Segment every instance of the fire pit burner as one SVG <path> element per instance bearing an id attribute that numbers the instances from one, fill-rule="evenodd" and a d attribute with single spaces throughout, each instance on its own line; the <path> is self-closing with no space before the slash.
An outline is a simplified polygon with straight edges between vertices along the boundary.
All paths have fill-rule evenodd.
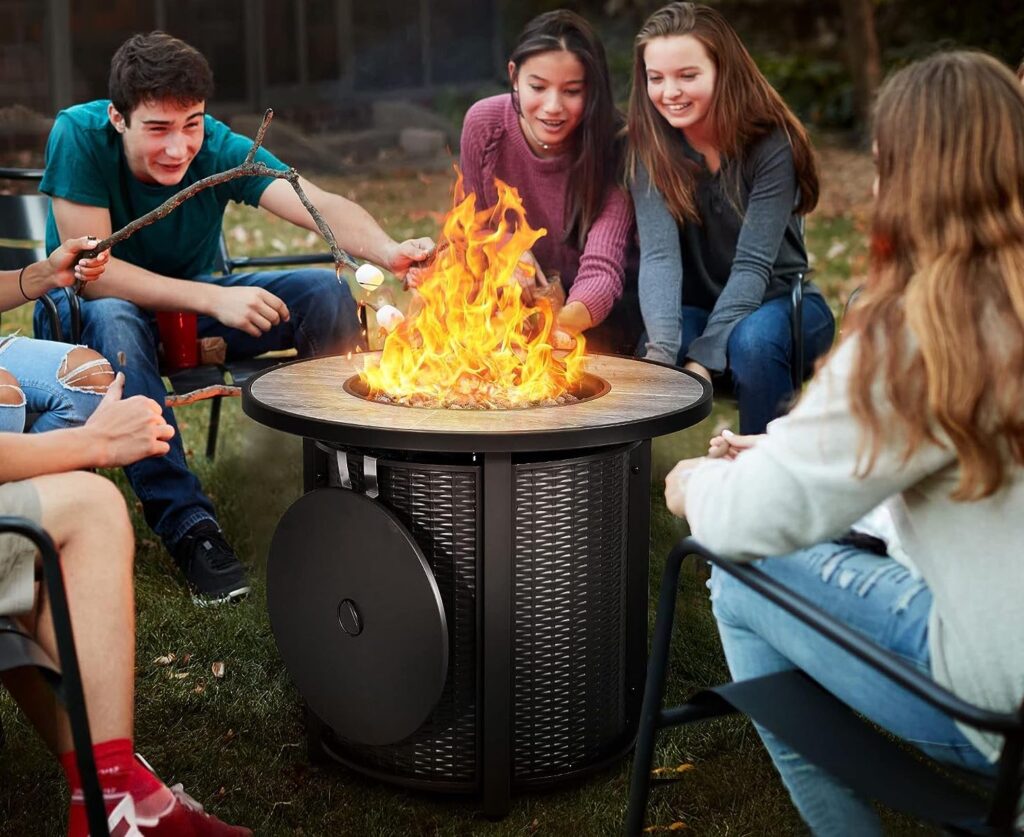
<path id="1" fill-rule="evenodd" d="M 646 662 L 651 437 L 680 430 L 709 415 L 710 386 L 675 367 L 598 354 L 587 359 L 589 380 L 607 390 L 586 389 L 587 399 L 556 408 L 500 410 L 399 409 L 364 398 L 352 383 L 362 358 L 329 357 L 278 366 L 249 380 L 243 394 L 243 410 L 260 423 L 304 437 L 304 495 L 285 513 L 275 533 L 268 562 L 267 594 L 271 625 L 283 660 L 306 701 L 310 757 L 330 757 L 368 775 L 405 786 L 442 791 L 479 793 L 488 816 L 507 814 L 512 790 L 544 787 L 587 774 L 621 757 L 632 745 L 639 717 Z"/>
<path id="2" fill-rule="evenodd" d="M 574 387 L 570 388 L 567 393 L 570 399 L 562 403 L 545 403 L 537 405 L 526 405 L 508 408 L 480 406 L 476 407 L 452 407 L 447 409 L 516 410 L 533 409 L 553 407 L 562 407 L 601 397 L 609 391 L 610 387 L 607 381 L 596 375 L 585 373 L 582 380 Z M 366 382 L 357 374 L 345 380 L 343 387 L 346 392 L 360 398 L 389 406 L 411 407 L 419 409 L 437 409 L 436 407 L 398 402 L 386 398 L 372 398 Z"/>

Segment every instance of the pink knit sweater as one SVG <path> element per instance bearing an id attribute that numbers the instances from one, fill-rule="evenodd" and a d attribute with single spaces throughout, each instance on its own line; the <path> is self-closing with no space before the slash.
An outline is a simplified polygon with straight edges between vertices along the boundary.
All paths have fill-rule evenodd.
<path id="1" fill-rule="evenodd" d="M 547 234 L 534 245 L 533 252 L 545 272 L 558 271 L 568 292 L 568 301 L 580 301 L 587 307 L 594 325 L 603 321 L 622 294 L 627 247 L 634 229 L 632 208 L 628 197 L 615 187 L 608 192 L 602 212 L 591 227 L 582 252 L 564 241 L 566 189 L 572 157 L 569 153 L 550 158 L 539 158 L 531 150 L 522 132 L 509 94 L 479 100 L 467 111 L 461 135 L 461 165 L 466 193 L 476 192 L 478 208 L 495 205 L 497 198 L 494 180 L 498 178 L 517 188 L 524 204 L 527 219 L 533 228 L 547 228 Z"/>

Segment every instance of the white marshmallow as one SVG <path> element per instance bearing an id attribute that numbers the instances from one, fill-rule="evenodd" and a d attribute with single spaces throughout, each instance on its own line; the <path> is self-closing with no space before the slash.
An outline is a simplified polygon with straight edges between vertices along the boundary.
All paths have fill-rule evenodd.
<path id="1" fill-rule="evenodd" d="M 380 287 L 384 279 L 383 274 L 380 269 L 375 266 L 368 263 L 364 263 L 355 271 L 355 277 L 358 284 L 365 290 L 375 290 Z"/>
<path id="2" fill-rule="evenodd" d="M 376 319 L 379 326 L 389 333 L 395 330 L 398 326 L 405 318 L 401 311 L 392 305 L 385 305 L 376 310 Z"/>

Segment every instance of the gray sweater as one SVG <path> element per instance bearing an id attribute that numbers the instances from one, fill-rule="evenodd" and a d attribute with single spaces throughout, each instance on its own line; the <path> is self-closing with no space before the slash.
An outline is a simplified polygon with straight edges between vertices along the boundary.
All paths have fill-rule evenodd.
<path id="1" fill-rule="evenodd" d="M 724 160 L 718 173 L 712 175 L 701 156 L 678 135 L 684 153 L 698 165 L 696 201 L 702 223 L 677 224 L 642 165 L 631 188 L 641 249 L 639 297 L 648 339 L 645 357 L 676 364 L 681 347 L 680 306 L 685 302 L 712 310 L 704 331 L 689 347 L 685 356 L 718 373 L 725 370 L 728 338 L 736 324 L 767 300 L 786 294 L 791 277 L 809 270 L 800 217 L 793 212 L 798 190 L 790 144 L 784 132 L 777 129 L 754 144 L 741 161 Z"/>
<path id="2" fill-rule="evenodd" d="M 691 473 L 686 486 L 685 512 L 694 536 L 713 550 L 742 560 L 761 555 L 778 556 L 835 537 L 888 497 L 900 542 L 933 593 L 928 636 L 934 680 L 971 702 L 1000 711 L 1016 710 L 1024 694 L 1024 469 L 1007 462 L 1008 483 L 991 497 L 971 502 L 953 502 L 949 496 L 959 480 L 959 465 L 949 439 L 936 427 L 939 443 L 923 443 L 906 462 L 902 457 L 905 439 L 882 394 L 882 382 L 877 383 L 874 394 L 886 436 L 877 464 L 866 478 L 854 477 L 860 427 L 851 414 L 848 390 L 856 343 L 851 339 L 842 344 L 808 386 L 803 398 L 791 413 L 769 424 L 766 437 L 734 461 L 709 460 Z M 1002 738 L 964 727 L 964 733 L 990 760 L 996 757 Z"/>

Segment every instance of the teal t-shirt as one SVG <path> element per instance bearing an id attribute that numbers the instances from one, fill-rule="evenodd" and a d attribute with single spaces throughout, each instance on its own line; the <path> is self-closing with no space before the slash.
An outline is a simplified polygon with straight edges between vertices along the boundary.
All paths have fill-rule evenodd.
<path id="1" fill-rule="evenodd" d="M 39 188 L 43 193 L 82 204 L 109 208 L 113 232 L 162 204 L 165 200 L 197 181 L 240 164 L 252 146 L 252 140 L 232 132 L 226 125 L 207 115 L 204 119 L 205 140 L 181 182 L 174 186 L 151 185 L 138 181 L 128 168 L 121 137 L 107 119 L 108 100 L 99 100 L 71 107 L 58 113 L 47 143 L 45 172 Z M 257 206 L 264 190 L 271 184 L 272 178 L 241 177 L 202 191 L 173 210 L 168 216 L 146 227 L 112 249 L 115 257 L 166 276 L 186 279 L 213 272 L 216 263 L 225 207 L 230 200 Z M 51 208 L 47 222 L 46 243 L 48 253 L 60 244 L 58 232 Z M 272 154 L 261 147 L 255 160 L 280 171 L 288 168 Z"/>

